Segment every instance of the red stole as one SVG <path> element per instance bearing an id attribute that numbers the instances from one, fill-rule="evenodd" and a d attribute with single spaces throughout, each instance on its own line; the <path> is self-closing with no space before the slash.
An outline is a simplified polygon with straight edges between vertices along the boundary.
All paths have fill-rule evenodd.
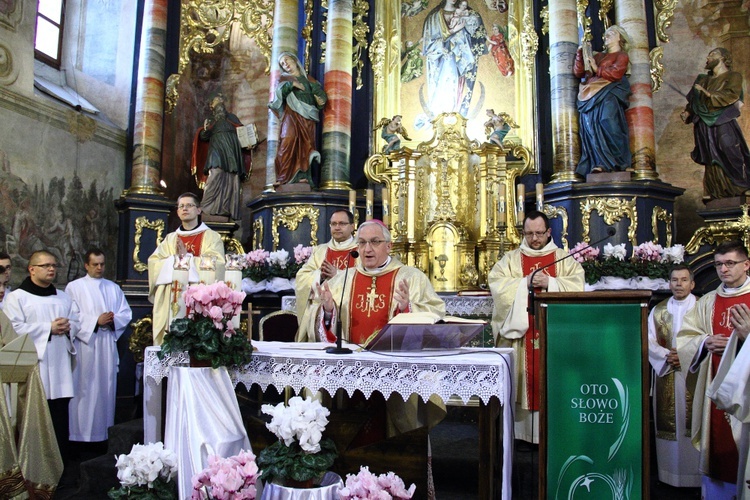
<path id="1" fill-rule="evenodd" d="M 354 267 L 355 263 L 355 259 L 351 255 L 351 249 L 347 250 L 336 250 L 328 248 L 326 253 L 325 260 L 326 261 L 334 265 L 337 269 L 342 270 L 346 269 L 348 267 Z"/>
<path id="2" fill-rule="evenodd" d="M 729 423 L 729 415 L 711 402 L 710 404 L 709 467 L 708 476 L 729 483 L 735 483 L 737 479 L 737 473 L 739 462 L 738 452 Z M 728 338 L 733 330 L 730 319 L 729 307 L 741 303 L 750 304 L 750 294 L 744 294 L 733 297 L 722 297 L 717 295 L 714 305 L 712 323 L 713 335 L 721 335 Z M 722 355 L 711 354 L 712 369 L 711 378 L 715 377 Z"/>
<path id="3" fill-rule="evenodd" d="M 534 321 L 534 317 L 530 313 L 528 317 L 529 327 L 524 337 L 525 355 L 525 363 L 526 367 L 524 375 L 526 378 L 526 394 L 523 400 L 528 402 L 528 410 L 535 411 L 539 411 L 540 401 L 540 391 L 539 386 L 540 376 L 539 371 L 540 361 L 539 334 Z M 522 275 L 527 276 L 538 269 L 551 264 L 555 261 L 555 251 L 548 254 L 537 257 L 533 257 L 521 254 Z M 556 277 L 556 266 L 550 266 L 540 272 L 552 277 Z M 538 288 L 534 291 L 539 292 L 542 290 Z"/>
<path id="4" fill-rule="evenodd" d="M 368 276 L 356 271 L 353 281 L 350 294 L 349 308 L 350 320 L 349 325 L 350 341 L 359 344 L 363 343 L 377 330 L 383 328 L 390 318 L 390 308 L 395 288 L 397 269 L 379 276 Z"/>
<path id="5" fill-rule="evenodd" d="M 204 230 L 196 234 L 187 236 L 179 235 L 177 236 L 185 245 L 188 253 L 190 253 L 195 256 L 200 256 L 201 254 L 202 239 L 204 234 Z"/>

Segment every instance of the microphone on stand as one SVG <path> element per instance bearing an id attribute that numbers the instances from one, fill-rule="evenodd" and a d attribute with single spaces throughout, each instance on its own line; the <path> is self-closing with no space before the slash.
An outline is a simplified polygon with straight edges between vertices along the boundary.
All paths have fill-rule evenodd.
<path id="1" fill-rule="evenodd" d="M 533 271 L 530 276 L 528 293 L 529 297 L 527 309 L 527 312 L 533 316 L 535 313 L 534 309 L 535 293 L 533 285 L 533 279 L 538 272 L 555 265 L 560 262 L 594 246 L 602 242 L 616 234 L 616 229 L 610 226 L 607 230 L 607 236 L 585 246 L 551 263 L 541 267 Z"/>
<path id="2" fill-rule="evenodd" d="M 337 321 L 336 334 L 337 338 L 335 347 L 330 347 L 326 349 L 326 352 L 330 354 L 352 354 L 352 349 L 342 347 L 342 329 L 341 312 L 344 294 L 345 292 L 347 281 L 349 266 L 347 266 L 344 277 L 344 283 L 342 287 L 342 291 L 340 301 L 337 310 Z M 359 253 L 356 249 L 349 252 L 349 256 L 355 259 L 359 257 Z M 348 265 L 348 258 L 347 263 Z"/>

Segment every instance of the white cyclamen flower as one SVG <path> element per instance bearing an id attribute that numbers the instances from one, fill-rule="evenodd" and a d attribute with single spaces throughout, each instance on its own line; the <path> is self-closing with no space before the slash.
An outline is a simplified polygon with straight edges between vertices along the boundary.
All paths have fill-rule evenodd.
<path id="1" fill-rule="evenodd" d="M 272 265 L 277 265 L 283 268 L 287 265 L 289 258 L 289 254 L 287 250 L 282 249 L 277 251 L 271 252 L 268 258 L 268 263 Z"/>
<path id="2" fill-rule="evenodd" d="M 671 247 L 664 248 L 662 258 L 662 262 L 673 263 L 677 264 L 684 262 L 684 246 L 680 244 L 677 244 Z"/>
<path id="3" fill-rule="evenodd" d="M 603 255 L 605 259 L 610 258 L 614 258 L 618 260 L 624 260 L 627 254 L 626 248 L 624 243 L 613 245 L 610 243 L 606 243 L 603 249 Z"/>

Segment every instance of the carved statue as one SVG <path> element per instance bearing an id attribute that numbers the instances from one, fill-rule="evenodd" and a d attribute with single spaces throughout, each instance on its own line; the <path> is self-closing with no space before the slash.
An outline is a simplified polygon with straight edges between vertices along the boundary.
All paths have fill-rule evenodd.
<path id="1" fill-rule="evenodd" d="M 402 124 L 402 115 L 394 115 L 392 119 L 386 118 L 382 118 L 373 131 L 381 130 L 381 137 L 386 141 L 386 145 L 382 149 L 385 154 L 401 149 L 401 138 L 396 134 L 400 134 L 406 140 L 411 140 L 408 135 Z"/>
<path id="2" fill-rule="evenodd" d="M 580 122 L 581 157 L 576 172 L 581 175 L 606 171 L 623 171 L 631 167 L 631 156 L 628 127 L 625 116 L 625 111 L 629 105 L 630 85 L 626 75 L 629 65 L 628 49 L 629 41 L 627 34 L 620 26 L 612 25 L 604 34 L 605 52 L 593 54 L 587 41 L 577 52 L 574 65 L 574 75 L 581 80 L 577 102 Z"/>
<path id="3" fill-rule="evenodd" d="M 315 125 L 319 120 L 319 114 L 327 101 L 327 96 L 321 84 L 313 78 L 308 76 L 298 58 L 290 52 L 284 52 L 279 56 L 278 63 L 282 70 L 282 75 L 275 91 L 275 99 L 267 105 L 281 120 L 281 127 L 275 164 L 276 176 L 276 185 L 299 182 L 313 184 L 310 169 L 313 161 L 320 162 L 320 154 L 315 148 Z"/>
<path id="4" fill-rule="evenodd" d="M 220 216 L 228 216 L 236 220 L 240 219 L 241 213 L 241 183 L 246 177 L 246 171 L 241 147 L 236 129 L 243 126 L 236 115 L 227 112 L 223 95 L 219 93 L 211 99 L 210 107 L 212 115 L 204 120 L 204 124 L 197 135 L 196 140 L 208 142 L 208 147 L 205 153 L 205 162 L 202 167 L 204 175 L 207 175 L 202 203 L 202 209 L 205 214 Z M 200 146 L 196 143 L 193 151 L 200 151 Z M 196 167 L 201 168 L 196 164 L 199 160 L 195 157 Z"/>
<path id="5" fill-rule="evenodd" d="M 486 113 L 489 118 L 484 124 L 485 130 L 488 137 L 488 142 L 495 144 L 502 147 L 504 138 L 512 128 L 518 128 L 518 126 L 511 117 L 507 113 L 503 112 L 496 114 L 494 109 L 486 109 Z"/>
<path id="6" fill-rule="evenodd" d="M 750 153 L 742 132 L 737 122 L 742 104 L 743 78 L 741 74 L 732 70 L 731 52 L 723 48 L 716 48 L 708 54 L 706 61 L 707 74 L 699 74 L 687 96 L 688 104 L 680 116 L 686 124 L 693 123 L 695 147 L 691 154 L 692 159 L 697 163 L 705 166 L 704 181 L 704 200 L 738 196 L 750 188 Z"/>

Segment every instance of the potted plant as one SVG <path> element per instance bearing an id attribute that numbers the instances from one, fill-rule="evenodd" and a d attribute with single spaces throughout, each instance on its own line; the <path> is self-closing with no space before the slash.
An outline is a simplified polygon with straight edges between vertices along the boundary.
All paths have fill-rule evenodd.
<path id="1" fill-rule="evenodd" d="M 265 426 L 278 437 L 278 441 L 261 451 L 258 457 L 258 464 L 262 471 L 261 479 L 265 482 L 278 482 L 293 487 L 312 487 L 316 480 L 319 481 L 332 465 L 337 456 L 335 444 L 328 438 L 321 438 L 328 421 L 329 410 L 323 407 L 320 402 L 309 397 L 304 399 L 296 395 L 290 399 L 287 407 L 282 402 L 277 405 L 262 405 L 261 412 L 272 416 L 271 422 Z"/>
<path id="2" fill-rule="evenodd" d="M 369 499 L 411 499 L 417 487 L 413 483 L 407 490 L 402 479 L 394 473 L 381 474 L 377 476 L 369 471 L 369 467 L 362 466 L 358 474 L 354 475 L 348 474 L 346 478 L 345 487 L 338 491 L 341 500 Z"/>
<path id="3" fill-rule="evenodd" d="M 208 466 L 192 477 L 193 489 L 192 500 L 202 500 L 206 499 L 221 500 L 237 500 L 244 499 L 251 500 L 255 499 L 257 494 L 256 485 L 259 473 L 255 455 L 250 451 L 241 450 L 238 454 L 227 458 L 212 455 L 208 457 Z"/>
<path id="4" fill-rule="evenodd" d="M 177 498 L 177 488 L 174 479 L 177 474 L 177 458 L 174 452 L 164 448 L 161 442 L 146 445 L 134 444 L 129 454 L 122 454 L 117 457 L 117 475 L 121 485 L 119 489 L 113 489 L 108 492 L 109 499 L 129 499 L 152 500 Z"/>
<path id="5" fill-rule="evenodd" d="M 210 285 L 191 285 L 185 293 L 185 302 L 188 315 L 184 318 L 175 319 L 166 334 L 159 354 L 160 358 L 168 354 L 187 352 L 191 358 L 191 365 L 198 363 L 213 367 L 243 365 L 249 363 L 252 353 L 251 341 L 241 332 L 235 331 L 232 318 L 241 312 L 245 293 L 234 290 L 223 282 L 218 282 Z"/>

